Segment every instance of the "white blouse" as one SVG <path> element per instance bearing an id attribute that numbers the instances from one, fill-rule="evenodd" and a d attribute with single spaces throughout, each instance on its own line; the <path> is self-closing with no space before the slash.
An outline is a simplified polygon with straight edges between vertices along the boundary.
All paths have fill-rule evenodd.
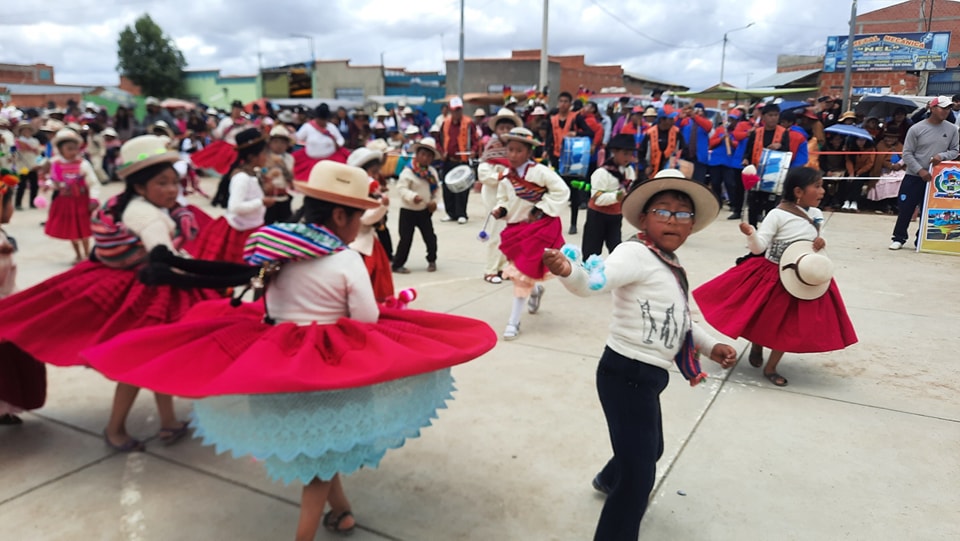
<path id="1" fill-rule="evenodd" d="M 229 188 L 229 197 L 225 217 L 230 226 L 237 230 L 244 231 L 263 226 L 266 210 L 263 202 L 264 194 L 259 179 L 244 172 L 238 172 L 231 177 Z"/>
<path id="2" fill-rule="evenodd" d="M 326 127 L 330 135 L 324 135 L 308 122 L 300 127 L 296 134 L 297 141 L 304 144 L 306 153 L 310 157 L 316 159 L 322 159 L 331 156 L 338 148 L 344 146 L 344 138 L 335 125 L 328 123 Z"/>
<path id="3" fill-rule="evenodd" d="M 801 217 L 779 208 L 776 208 L 769 212 L 754 233 L 747 238 L 748 247 L 752 253 L 759 254 L 766 251 L 766 259 L 778 264 L 783 251 L 792 243 L 799 240 L 806 240 L 813 241 L 819 234 L 816 227 Z M 816 223 L 821 225 L 824 219 L 821 210 L 815 207 L 811 207 L 804 212 Z"/>

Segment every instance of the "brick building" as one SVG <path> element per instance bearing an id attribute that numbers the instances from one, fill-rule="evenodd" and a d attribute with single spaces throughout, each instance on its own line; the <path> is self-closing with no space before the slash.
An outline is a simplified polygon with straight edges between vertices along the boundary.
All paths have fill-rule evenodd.
<path id="1" fill-rule="evenodd" d="M 54 67 L 44 64 L 24 65 L 0 63 L 0 83 L 43 85 L 51 85 L 55 84 Z"/>

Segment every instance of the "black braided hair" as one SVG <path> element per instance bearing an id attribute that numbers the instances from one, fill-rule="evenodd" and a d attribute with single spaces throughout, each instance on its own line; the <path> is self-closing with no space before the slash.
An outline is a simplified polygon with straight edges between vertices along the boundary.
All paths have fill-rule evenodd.
<path id="1" fill-rule="evenodd" d="M 247 284 L 260 273 L 260 267 L 228 262 L 189 259 L 176 256 L 166 246 L 160 245 L 151 250 L 148 263 L 139 272 L 139 280 L 146 285 L 169 285 L 186 289 L 202 288 L 213 289 L 224 289 Z"/>

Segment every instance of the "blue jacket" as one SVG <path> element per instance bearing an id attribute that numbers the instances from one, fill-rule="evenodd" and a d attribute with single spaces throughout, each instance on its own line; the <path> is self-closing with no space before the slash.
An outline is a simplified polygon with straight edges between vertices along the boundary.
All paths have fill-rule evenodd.
<path id="1" fill-rule="evenodd" d="M 806 165 L 809 160 L 809 152 L 807 144 L 809 140 L 809 138 L 804 130 L 798 126 L 791 126 L 790 131 L 800 134 L 802 137 L 802 144 L 799 145 L 794 152 L 791 162 L 791 167 L 801 167 Z"/>

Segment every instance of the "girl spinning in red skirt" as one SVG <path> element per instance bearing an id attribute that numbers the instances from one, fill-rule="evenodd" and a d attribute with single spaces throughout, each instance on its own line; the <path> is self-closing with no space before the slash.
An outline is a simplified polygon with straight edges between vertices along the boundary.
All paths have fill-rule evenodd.
<path id="1" fill-rule="evenodd" d="M 533 148 L 542 145 L 527 128 L 513 128 L 499 138 L 506 143 L 508 170 L 500 175 L 497 207 L 490 214 L 497 219 L 506 219 L 508 225 L 500 235 L 500 248 L 509 263 L 503 274 L 513 281 L 514 297 L 510 318 L 503 335 L 505 340 L 513 340 L 518 336 L 522 309 L 526 303 L 530 314 L 538 312 L 544 288 L 540 283 L 548 274 L 542 259 L 544 249 L 559 249 L 564 243 L 559 215 L 569 199 L 569 190 L 562 178 L 551 169 L 532 161 Z"/>
<path id="2" fill-rule="evenodd" d="M 48 184 L 55 191 L 44 230 L 47 235 L 56 239 L 70 240 L 76 254 L 75 263 L 79 263 L 89 256 L 91 231 L 91 211 L 97 207 L 96 199 L 99 189 L 99 181 L 91 164 L 80 155 L 80 150 L 83 140 L 77 132 L 67 127 L 58 131 L 53 140 L 53 144 L 60 154 L 51 160 Z"/>
<path id="3" fill-rule="evenodd" d="M 278 200 L 273 196 L 265 196 L 259 174 L 267 159 L 267 140 L 257 128 L 250 128 L 236 135 L 237 158 L 229 173 L 223 176 L 212 204 L 227 209 L 225 215 L 206 226 L 190 249 L 193 256 L 199 259 L 226 261 L 239 263 L 243 261 L 243 248 L 250 234 L 265 223 L 266 210 Z"/>
<path id="4" fill-rule="evenodd" d="M 751 253 L 765 257 L 748 257 L 739 264 L 692 292 L 705 318 L 714 328 L 733 338 L 744 337 L 752 342 L 749 363 L 758 368 L 763 365 L 763 347 L 772 349 L 763 375 L 776 386 L 786 386 L 788 381 L 777 372 L 777 366 L 785 352 L 808 353 L 840 350 L 857 342 L 857 337 L 832 274 L 832 263 L 821 252 L 826 244 L 820 233 L 823 215 L 818 206 L 824 195 L 822 173 L 811 168 L 791 168 L 785 180 L 782 202 L 766 216 L 758 230 L 746 223 L 740 225 L 741 232 L 746 235 Z"/>

